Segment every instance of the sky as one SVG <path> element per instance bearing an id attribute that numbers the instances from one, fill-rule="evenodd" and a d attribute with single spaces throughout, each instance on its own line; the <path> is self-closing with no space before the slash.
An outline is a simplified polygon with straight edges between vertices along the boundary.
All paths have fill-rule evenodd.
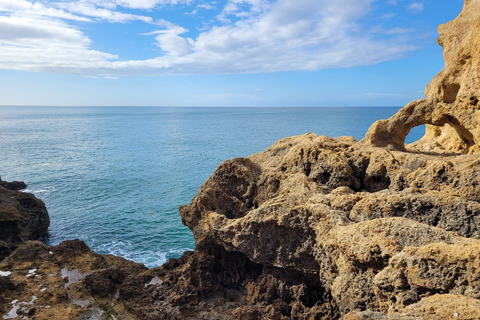
<path id="1" fill-rule="evenodd" d="M 438 25 L 454 19 L 463 8 L 463 0 L 78 0 L 0 0 L 0 105 L 79 106 L 300 106 L 402 106 L 413 100 L 424 98 L 425 85 L 444 67 L 441 47 L 436 43 Z"/>

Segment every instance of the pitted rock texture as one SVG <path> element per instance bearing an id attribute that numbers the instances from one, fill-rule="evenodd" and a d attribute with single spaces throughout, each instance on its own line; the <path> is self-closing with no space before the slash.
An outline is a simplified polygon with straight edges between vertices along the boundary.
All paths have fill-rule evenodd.
<path id="1" fill-rule="evenodd" d="M 389 119 L 377 121 L 369 130 L 364 140 L 365 143 L 394 150 L 407 150 L 423 152 L 444 153 L 465 153 L 476 154 L 480 153 L 480 5 L 480 0 L 465 0 L 464 9 L 456 19 L 440 26 L 438 42 L 444 49 L 445 68 L 431 82 L 425 90 L 426 99 L 412 102 Z M 412 128 L 423 124 L 427 127 L 425 136 L 419 141 L 409 146 L 404 145 L 405 138 Z"/>
<path id="2" fill-rule="evenodd" d="M 18 181 L 10 182 L 0 180 L 0 262 L 24 241 L 29 240 L 37 240 L 46 235 L 50 223 L 49 216 L 44 203 L 32 194 L 17 191 L 26 188 L 26 184 Z"/>
<path id="3" fill-rule="evenodd" d="M 190 205 L 180 208 L 183 221 L 191 229 L 200 248 L 216 246 L 241 254 L 253 262 L 266 268 L 294 271 L 307 279 L 316 279 L 329 300 L 318 300 L 314 305 L 335 311 L 333 320 L 342 316 L 382 319 L 410 308 L 412 317 L 419 317 L 420 309 L 438 304 L 435 310 L 443 306 L 438 301 L 446 295 L 477 301 L 480 296 L 480 225 L 479 160 L 477 155 L 458 155 L 446 156 L 396 151 L 366 146 L 350 137 L 331 138 L 310 134 L 282 139 L 265 151 L 246 158 L 235 159 L 224 162 L 205 183 Z M 272 293 L 269 306 L 277 313 L 270 319 L 297 319 L 290 311 L 294 306 L 275 309 L 276 294 Z M 464 304 L 459 303 L 457 308 L 453 303 L 450 309 L 458 314 L 465 315 Z M 308 310 L 313 318 L 324 314 L 315 310 Z"/>
<path id="4" fill-rule="evenodd" d="M 149 270 L 142 265 L 111 255 L 100 255 L 90 250 L 81 240 L 64 241 L 59 246 L 49 247 L 37 241 L 26 241 L 0 264 L 0 314 L 6 319 L 36 319 L 77 320 L 96 319 L 100 320 L 123 319 L 159 320 L 172 319 L 280 319 L 285 318 L 284 314 L 289 314 L 296 319 L 335 319 L 339 317 L 338 309 L 331 302 L 331 298 L 317 277 L 308 277 L 294 270 L 288 270 L 256 264 L 240 253 L 230 252 L 219 246 L 198 247 L 195 253 L 187 252 L 179 259 L 172 259 L 163 266 Z"/>
<path id="5" fill-rule="evenodd" d="M 66 241 L 55 247 L 49 247 L 38 241 L 27 241 L 23 243 L 10 255 L 0 263 L 0 314 L 5 319 L 57 319 L 61 320 L 84 319 L 111 320 L 116 308 L 121 308 L 124 315 L 121 319 L 139 319 L 129 315 L 128 311 L 123 309 L 118 291 L 121 285 L 131 277 L 147 270 L 145 266 L 115 256 L 102 256 L 92 251 L 82 242 L 78 240 Z"/>

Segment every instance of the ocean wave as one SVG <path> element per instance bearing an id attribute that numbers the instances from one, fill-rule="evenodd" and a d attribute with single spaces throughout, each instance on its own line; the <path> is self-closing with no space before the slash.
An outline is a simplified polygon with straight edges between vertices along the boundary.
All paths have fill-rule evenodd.
<path id="1" fill-rule="evenodd" d="M 92 249 L 103 254 L 110 254 L 122 257 L 139 263 L 143 263 L 146 267 L 151 268 L 159 266 L 167 262 L 168 259 L 174 257 L 178 257 L 184 253 L 185 251 L 192 250 L 191 248 L 172 249 L 164 250 L 139 250 L 132 245 L 129 241 L 112 241 L 112 242 L 101 244 Z"/>
<path id="2" fill-rule="evenodd" d="M 38 188 L 34 188 L 30 189 L 28 188 L 21 190 L 21 192 L 30 193 L 35 194 L 33 195 L 41 194 L 45 195 L 46 194 L 57 191 L 57 189 L 56 188 L 52 186 L 53 187 Z"/>

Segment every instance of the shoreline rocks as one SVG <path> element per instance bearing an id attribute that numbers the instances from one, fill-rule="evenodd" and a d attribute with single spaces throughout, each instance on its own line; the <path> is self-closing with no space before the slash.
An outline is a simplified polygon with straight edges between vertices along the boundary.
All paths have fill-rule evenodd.
<path id="1" fill-rule="evenodd" d="M 29 240 L 37 240 L 47 235 L 50 222 L 48 213 L 44 203 L 32 194 L 17 191 L 26 188 L 26 183 L 17 181 L 11 182 L 0 181 L 0 262 L 23 242 Z"/>

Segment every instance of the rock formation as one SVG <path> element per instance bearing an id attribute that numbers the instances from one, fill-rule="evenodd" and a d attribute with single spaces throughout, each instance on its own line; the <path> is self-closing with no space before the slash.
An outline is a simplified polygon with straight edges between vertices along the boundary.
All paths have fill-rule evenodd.
<path id="1" fill-rule="evenodd" d="M 111 301 L 116 301 L 118 286 L 128 275 L 134 275 L 146 270 L 144 266 L 119 257 L 109 256 L 101 256 L 93 252 L 82 242 L 78 240 L 64 242 L 55 247 L 48 247 L 38 241 L 28 241 L 23 243 L 0 264 L 0 313 L 6 319 L 111 319 Z"/>
<path id="2" fill-rule="evenodd" d="M 425 93 L 426 99 L 412 102 L 388 120 L 380 120 L 373 125 L 368 132 L 364 141 L 369 144 L 394 150 L 406 150 L 442 153 L 465 153 L 476 154 L 480 153 L 480 53 L 480 7 L 477 0 L 465 0 L 464 9 L 456 19 L 439 27 L 440 36 L 437 41 L 444 48 L 445 69 L 436 76 L 427 87 Z M 427 126 L 426 134 L 420 141 L 411 146 L 404 147 L 404 141 L 411 128 L 424 124 Z"/>
<path id="3" fill-rule="evenodd" d="M 79 241 L 66 242 L 56 247 L 48 247 L 38 242 L 26 242 L 0 264 L 0 309 L 9 319 L 33 316 L 37 319 L 167 319 L 341 319 L 345 320 L 390 319 L 480 319 L 480 135 L 479 86 L 480 0 L 467 0 L 460 16 L 454 21 L 440 27 L 439 43 L 445 48 L 446 67 L 426 89 L 427 99 L 412 102 L 389 119 L 376 122 L 360 143 L 351 137 L 328 138 L 311 133 L 283 139 L 261 153 L 224 162 L 204 184 L 190 204 L 180 207 L 181 220 L 193 231 L 197 249 L 152 270 L 120 258 L 95 254 Z M 404 140 L 411 127 L 428 124 L 425 136 L 413 145 L 404 146 Z"/>
<path id="4" fill-rule="evenodd" d="M 46 235 L 50 223 L 47 211 L 43 202 L 31 194 L 17 191 L 26 188 L 26 184 L 20 181 L 8 182 L 0 180 L 0 261 L 9 254 L 24 241 L 29 240 L 37 240 Z"/>

